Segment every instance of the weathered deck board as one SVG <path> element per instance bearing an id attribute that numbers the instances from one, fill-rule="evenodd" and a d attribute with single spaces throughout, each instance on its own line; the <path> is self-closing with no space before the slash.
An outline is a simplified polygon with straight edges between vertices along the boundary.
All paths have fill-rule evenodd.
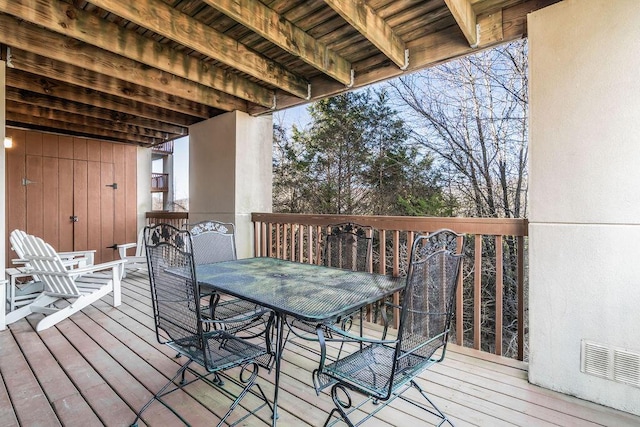
<path id="1" fill-rule="evenodd" d="M 123 304 L 116 309 L 110 306 L 110 296 L 38 335 L 34 330 L 39 314 L 15 323 L 0 334 L 0 426 L 110 425 L 123 426 L 132 422 L 138 409 L 174 374 L 182 361 L 167 347 L 156 342 L 147 280 L 144 275 L 133 273 L 123 282 Z M 544 425 L 581 426 L 601 425 L 624 426 L 640 425 L 640 418 L 529 384 L 524 363 L 451 346 L 445 361 L 422 375 L 422 385 L 457 426 L 477 425 L 481 426 Z M 282 368 L 279 407 L 279 426 L 320 426 L 333 405 L 326 390 L 318 397 L 311 386 L 311 372 L 317 365 L 318 356 L 296 343 L 297 339 L 286 346 Z M 225 413 L 231 399 L 203 382 L 196 382 L 182 391 L 176 392 L 167 399 L 194 426 L 211 425 Z M 397 401 L 368 422 L 367 426 L 405 426 L 418 427 L 430 425 L 435 421 L 406 402 Z M 157 402 L 143 416 L 147 426 L 181 425 L 175 415 Z M 242 423 L 246 426 L 265 426 L 270 424 L 270 410 L 262 409 L 256 417 L 250 417 Z M 268 397 L 272 396 L 274 375 L 261 369 L 260 380 Z M 375 334 L 380 327 L 367 324 L 367 333 Z M 242 405 L 249 408 L 257 399 L 249 398 Z M 239 411 L 231 419 L 237 419 L 245 413 Z M 315 343 L 305 343 L 312 348 Z"/>

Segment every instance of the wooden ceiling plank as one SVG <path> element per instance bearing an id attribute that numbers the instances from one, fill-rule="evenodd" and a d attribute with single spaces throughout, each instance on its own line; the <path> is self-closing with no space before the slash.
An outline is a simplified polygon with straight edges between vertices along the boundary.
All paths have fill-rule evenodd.
<path id="1" fill-rule="evenodd" d="M 205 119 L 214 115 L 207 106 L 200 104 L 162 92 L 137 85 L 103 74 L 98 73 L 47 58 L 25 51 L 17 49 L 12 49 L 12 64 L 16 69 L 44 76 L 79 86 L 141 102 Z"/>
<path id="2" fill-rule="evenodd" d="M 7 111 L 7 126 L 22 127 L 38 130 L 44 130 L 54 132 L 86 137 L 95 139 L 110 140 L 129 143 L 136 143 L 142 145 L 151 145 L 163 142 L 163 140 L 123 133 L 107 130 L 94 128 L 87 126 L 48 119 L 25 114 L 16 113 Z"/>
<path id="3" fill-rule="evenodd" d="M 6 97 L 7 101 L 12 101 L 70 113 L 78 114 L 99 119 L 151 129 L 161 132 L 182 136 L 188 134 L 188 129 L 184 127 L 162 122 L 158 120 L 153 120 L 133 114 L 128 114 L 117 111 L 113 111 L 88 104 L 66 99 L 49 96 L 26 90 L 6 86 Z"/>
<path id="4" fill-rule="evenodd" d="M 311 36 L 300 28 L 257 0 L 204 0 L 204 2 L 215 8 L 291 54 L 296 56 L 329 76 L 346 85 L 352 85 L 351 64 L 345 59 Z"/>
<path id="5" fill-rule="evenodd" d="M 455 26 L 450 27 L 416 40 L 406 43 L 411 53 L 411 60 L 409 68 L 404 71 L 392 64 L 386 66 L 372 68 L 365 72 L 356 72 L 354 88 L 363 87 L 378 82 L 442 63 L 457 57 L 469 54 L 476 50 L 470 47 L 464 38 L 459 36 L 459 28 Z M 496 17 L 502 17 L 500 37 L 495 37 L 491 43 L 483 44 L 482 47 L 490 47 L 497 44 L 512 41 L 526 36 L 526 21 L 528 13 L 558 2 L 560 0 L 528 0 L 504 9 L 500 14 L 497 10 L 489 15 L 479 17 L 482 26 L 484 20 L 497 26 Z M 313 88 L 311 100 L 319 99 L 345 92 L 344 88 L 334 82 L 324 81 L 316 81 L 312 78 L 311 83 Z M 299 99 L 292 97 L 282 97 L 279 101 L 279 108 L 286 108 L 300 104 Z M 250 107 L 249 114 L 258 115 L 272 112 L 258 107 Z M 357 71 L 360 67 L 360 63 L 354 61 L 353 65 Z"/>
<path id="6" fill-rule="evenodd" d="M 62 62 L 109 76 L 116 76 L 122 80 L 159 91 L 165 91 L 168 85 L 173 95 L 216 108 L 227 111 L 239 110 L 246 111 L 247 105 L 246 101 L 240 99 L 219 91 L 153 68 L 149 68 L 142 64 L 77 40 L 19 21 L 11 16 L 0 14 L 0 42 L 12 47 L 24 50 Z"/>
<path id="7" fill-rule="evenodd" d="M 6 106 L 7 111 L 23 114 L 31 115 L 37 117 L 92 127 L 124 133 L 159 139 L 172 139 L 181 136 L 156 130 L 114 121 L 97 118 L 81 114 L 62 111 L 38 105 L 24 103 L 7 99 Z"/>
<path id="8" fill-rule="evenodd" d="M 110 22 L 58 0 L 52 0 L 38 6 L 38 15 L 34 16 L 32 12 L 36 0 L 13 0 L 15 1 L 0 3 L 0 11 L 7 13 L 50 30 L 76 39 L 152 67 L 266 107 L 273 107 L 274 91 L 233 73 L 199 60 L 139 34 Z"/>
<path id="9" fill-rule="evenodd" d="M 478 46 L 478 36 L 477 19 L 476 14 L 469 0 L 444 0 L 447 6 L 468 42 L 470 47 L 474 48 Z"/>
<path id="10" fill-rule="evenodd" d="M 7 68 L 6 81 L 7 87 L 38 94 L 44 97 L 54 97 L 110 110 L 115 114 L 122 114 L 136 116 L 177 126 L 189 126 L 199 121 L 198 117 L 192 116 L 161 108 L 151 105 L 96 91 L 92 89 L 75 86 L 63 82 L 29 73 Z"/>
<path id="11" fill-rule="evenodd" d="M 399 67 L 404 70 L 408 65 L 405 44 L 386 21 L 382 18 L 370 7 L 364 1 L 348 0 L 325 0 L 326 3 L 381 51 Z"/>
<path id="12" fill-rule="evenodd" d="M 309 89 L 307 80 L 294 74 L 275 62 L 249 49 L 235 40 L 180 12 L 160 0 L 139 0 L 126 2 L 110 0 L 92 0 L 92 4 L 130 21 L 212 58 L 235 68 L 262 81 L 269 83 L 301 98 L 307 98 Z"/>

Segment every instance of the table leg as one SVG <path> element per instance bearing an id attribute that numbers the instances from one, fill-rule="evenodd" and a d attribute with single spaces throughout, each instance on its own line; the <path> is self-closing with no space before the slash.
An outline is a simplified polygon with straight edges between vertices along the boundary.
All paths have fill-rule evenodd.
<path id="1" fill-rule="evenodd" d="M 272 426 L 276 427 L 278 417 L 277 408 L 277 404 L 279 389 L 279 384 L 282 354 L 284 349 L 284 335 L 285 319 L 284 315 L 276 314 L 276 324 L 277 330 L 275 364 L 275 373 L 274 394 L 273 409 Z"/>

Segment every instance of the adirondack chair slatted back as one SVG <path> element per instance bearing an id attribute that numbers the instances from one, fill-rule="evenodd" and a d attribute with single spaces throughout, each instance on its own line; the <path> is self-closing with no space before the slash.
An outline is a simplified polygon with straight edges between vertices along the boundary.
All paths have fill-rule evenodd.
<path id="1" fill-rule="evenodd" d="M 77 297 L 81 295 L 72 276 L 67 268 L 52 246 L 45 242 L 41 238 L 31 235 L 26 235 L 23 241 L 26 254 L 24 256 L 34 270 L 49 273 L 40 275 L 40 279 L 44 284 L 46 293 L 59 296 L 68 297 Z"/>
<path id="2" fill-rule="evenodd" d="M 16 253 L 19 259 L 24 259 L 25 253 L 24 244 L 24 240 L 27 235 L 24 231 L 16 229 L 10 233 L 10 243 L 12 248 Z"/>

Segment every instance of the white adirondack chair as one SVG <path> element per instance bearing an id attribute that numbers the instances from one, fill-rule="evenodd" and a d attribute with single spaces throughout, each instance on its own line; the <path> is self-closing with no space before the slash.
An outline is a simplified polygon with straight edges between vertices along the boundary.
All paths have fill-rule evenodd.
<path id="1" fill-rule="evenodd" d="M 126 270 L 136 271 L 143 270 L 148 270 L 145 250 L 144 237 L 144 229 L 141 229 L 138 235 L 137 243 L 129 243 L 118 245 L 117 246 L 120 258 L 127 261 L 122 270 L 122 278 L 126 278 Z M 135 247 L 135 255 L 127 255 L 127 250 Z"/>
<path id="2" fill-rule="evenodd" d="M 7 314 L 6 319 L 6 324 L 10 324 L 33 313 L 42 313 L 46 316 L 38 322 L 36 329 L 39 332 L 52 326 L 108 294 L 113 292 L 113 307 L 120 305 L 121 301 L 120 279 L 124 262 L 120 260 L 94 265 L 69 269 L 55 250 L 40 238 L 32 235 L 26 235 L 23 240 L 25 253 L 23 257 L 33 270 L 33 274 L 37 276 L 44 286 L 44 291 L 32 302 Z"/>
<path id="3" fill-rule="evenodd" d="M 24 258 L 25 251 L 24 246 L 24 240 L 28 233 L 21 230 L 16 229 L 11 232 L 9 237 L 11 246 L 18 258 L 11 260 L 16 268 L 6 269 L 7 275 L 11 279 L 7 291 L 7 300 L 11 312 L 15 307 L 27 304 L 37 297 L 44 289 L 41 281 L 31 273 L 31 267 Z M 73 268 L 93 265 L 95 250 L 88 250 L 84 251 L 64 252 L 58 252 L 58 254 L 67 268 Z M 30 277 L 34 279 L 26 283 L 18 284 L 16 279 Z"/>

